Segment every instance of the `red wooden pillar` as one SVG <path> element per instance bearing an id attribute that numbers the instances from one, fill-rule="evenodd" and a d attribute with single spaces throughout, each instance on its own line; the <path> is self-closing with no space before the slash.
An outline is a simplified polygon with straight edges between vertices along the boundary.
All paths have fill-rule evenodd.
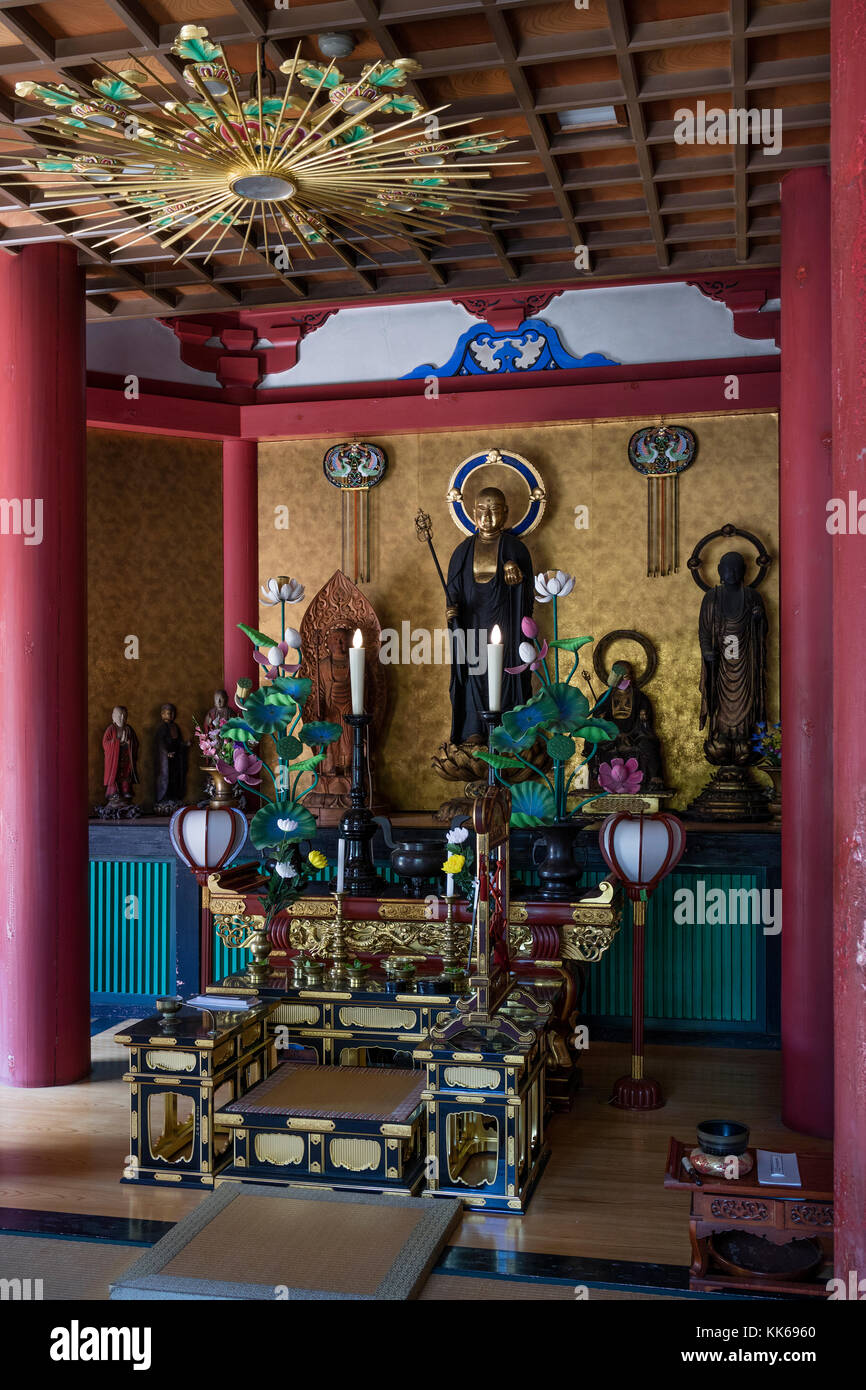
<path id="1" fill-rule="evenodd" d="M 782 849 L 783 924 L 781 941 L 782 977 L 783 1120 L 791 1129 L 829 1137 L 833 1129 L 832 924 L 828 906 L 832 897 L 833 816 L 832 771 L 827 762 L 832 704 L 832 539 L 826 528 L 826 505 L 832 483 L 830 436 L 832 428 L 830 338 L 830 182 L 824 168 L 804 168 L 788 173 L 782 181 L 780 487 L 781 617 L 781 714 L 783 734 Z"/>
<path id="2" fill-rule="evenodd" d="M 863 77 L 866 66 L 866 1 L 840 0 L 833 7 L 831 31 L 832 306 L 833 406 L 833 498 L 844 500 L 849 514 L 848 533 L 833 536 L 833 561 L 835 866 L 834 877 L 836 1274 L 846 1279 L 851 1271 L 866 1278 L 866 731 L 863 690 L 866 667 L 866 534 L 866 465 L 866 144 Z M 864 512 L 856 525 L 858 501 Z"/>
<path id="3" fill-rule="evenodd" d="M 250 677 L 257 687 L 259 668 L 253 659 L 251 641 L 236 627 L 240 621 L 256 628 L 258 624 L 258 522 L 257 445 L 254 441 L 227 439 L 223 441 L 223 556 L 224 670 L 225 688 L 232 699 L 238 677 Z"/>
<path id="4" fill-rule="evenodd" d="M 84 287 L 74 248 L 58 243 L 26 246 L 17 257 L 0 256 L 0 419 L 3 435 L 0 451 L 0 669 L 3 675 L 0 746 L 0 1079 L 16 1086 L 39 1087 L 72 1082 L 88 1074 L 90 1066 L 89 1011 L 86 522 Z"/>

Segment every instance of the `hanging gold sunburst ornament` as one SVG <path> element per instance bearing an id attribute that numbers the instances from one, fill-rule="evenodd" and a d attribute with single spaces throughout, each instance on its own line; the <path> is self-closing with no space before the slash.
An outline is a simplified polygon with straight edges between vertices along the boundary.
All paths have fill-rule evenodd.
<path id="1" fill-rule="evenodd" d="M 240 77 L 202 26 L 186 25 L 171 50 L 187 63 L 182 73 L 191 93 L 179 100 L 145 62 L 129 57 L 133 66 L 117 73 L 100 64 L 105 74 L 77 90 L 65 84 L 18 83 L 17 96 L 48 107 L 52 114 L 26 129 L 41 154 L 21 142 L 1 157 L 19 164 L 0 170 L 0 187 L 22 182 L 61 197 L 70 208 L 99 194 L 111 207 L 62 219 L 106 234 L 101 242 L 129 245 L 157 235 L 166 247 L 200 229 L 192 244 L 185 243 L 177 259 L 210 236 L 207 261 L 232 229 L 243 237 L 239 260 L 259 226 L 267 255 L 282 248 L 284 269 L 292 266 L 286 235 L 312 258 L 320 244 L 351 264 L 335 242 L 354 232 L 371 239 L 396 236 L 420 243 L 434 240 L 443 229 L 460 227 L 452 215 L 490 216 L 516 195 L 489 192 L 482 202 L 470 183 L 489 176 L 490 156 L 510 141 L 497 134 L 443 136 L 442 131 L 471 121 L 439 122 L 441 107 L 428 110 L 404 90 L 407 76 L 420 66 L 411 59 L 381 60 L 366 66 L 358 80 L 347 80 L 332 62 L 325 67 L 301 58 L 301 48 L 279 68 L 287 80 L 281 95 L 259 49 L 248 100 L 240 95 Z M 155 84 L 166 99 L 153 99 L 144 89 Z M 372 125 L 372 117 L 392 119 Z"/>

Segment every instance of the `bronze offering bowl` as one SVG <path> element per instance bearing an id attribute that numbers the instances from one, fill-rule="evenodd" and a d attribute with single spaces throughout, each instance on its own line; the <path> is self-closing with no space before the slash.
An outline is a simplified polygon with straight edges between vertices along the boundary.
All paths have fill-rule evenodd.
<path id="1" fill-rule="evenodd" d="M 160 997 L 155 1000 L 155 1006 L 161 1020 L 161 1028 L 167 1032 L 171 1032 L 174 1026 L 174 1021 L 184 1005 L 184 999 L 178 996 L 171 997 Z"/>
<path id="2" fill-rule="evenodd" d="M 748 1145 L 750 1132 L 748 1126 L 738 1122 L 723 1120 L 702 1121 L 697 1127 L 697 1136 L 698 1144 L 703 1153 L 713 1157 L 740 1156 L 746 1152 Z"/>

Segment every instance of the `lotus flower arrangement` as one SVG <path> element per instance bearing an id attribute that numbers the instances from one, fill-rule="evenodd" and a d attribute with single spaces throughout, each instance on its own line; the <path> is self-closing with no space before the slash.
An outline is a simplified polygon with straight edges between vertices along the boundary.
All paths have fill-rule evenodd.
<path id="1" fill-rule="evenodd" d="M 229 782 L 254 791 L 263 803 L 250 822 L 250 840 L 263 855 L 269 886 L 263 900 L 266 924 L 303 891 L 313 874 L 326 866 L 328 858 L 316 848 L 302 854 L 301 843 L 316 834 L 316 821 L 303 802 L 319 781 L 317 769 L 325 757 L 323 748 L 341 737 L 341 725 L 324 721 L 302 723 L 302 710 L 311 692 L 311 680 L 297 676 L 301 655 L 299 634 L 281 623 L 282 635 L 279 641 L 256 629 L 238 624 L 256 648 L 254 654 L 270 684 L 254 691 L 249 681 L 239 682 L 234 701 L 239 713 L 220 726 L 221 739 L 232 743 L 231 762 L 218 758 L 217 768 Z M 298 786 L 306 773 L 313 773 L 311 784 L 301 792 Z M 300 600 L 278 596 L 275 602 L 286 603 Z M 288 661 L 289 651 L 297 652 L 298 662 Z"/>
<path id="2" fill-rule="evenodd" d="M 551 643 L 539 638 L 538 626 L 532 618 L 524 617 L 522 625 L 523 642 L 518 650 L 523 664 L 509 671 L 533 671 L 539 682 L 539 689 L 526 703 L 503 714 L 501 725 L 493 731 L 490 751 L 477 750 L 474 756 L 492 766 L 497 780 L 512 787 L 512 826 L 531 827 L 562 823 L 600 793 L 584 798 L 569 814 L 567 802 L 570 788 L 579 771 L 591 760 L 596 745 L 617 736 L 618 727 L 598 714 L 612 693 L 608 687 L 594 706 L 573 682 L 578 672 L 580 649 L 594 641 L 591 636 L 560 639 L 558 633 L 557 600 L 573 591 L 574 578 L 561 571 L 551 571 L 536 577 L 536 599 L 554 604 L 554 638 Z M 544 740 L 553 765 L 552 776 L 527 762 L 526 753 L 539 737 Z M 577 739 L 581 739 L 592 749 L 566 780 L 565 767 L 577 752 Z M 529 767 L 533 775 L 515 786 L 504 779 L 519 767 Z M 566 679 L 560 681 L 559 652 L 571 654 L 574 662 Z M 637 790 L 642 774 L 630 767 L 622 780 L 629 779 L 630 789 Z M 554 671 L 548 668 L 549 651 L 554 651 Z"/>

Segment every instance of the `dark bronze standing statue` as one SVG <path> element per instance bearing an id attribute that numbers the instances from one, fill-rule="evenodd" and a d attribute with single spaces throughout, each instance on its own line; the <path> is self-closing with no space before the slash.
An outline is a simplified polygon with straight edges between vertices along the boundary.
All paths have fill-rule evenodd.
<path id="1" fill-rule="evenodd" d="M 477 532 L 460 543 L 451 556 L 446 587 L 446 619 L 453 636 L 450 694 L 452 706 L 451 743 L 486 743 L 486 727 L 481 716 L 488 706 L 488 689 L 486 669 L 486 647 L 495 626 L 499 628 L 505 649 L 504 668 L 522 664 L 518 649 L 522 640 L 521 619 L 532 614 L 534 593 L 532 561 L 526 545 L 506 529 L 509 511 L 504 494 L 498 488 L 485 488 L 479 493 L 472 513 Z M 502 710 L 524 703 L 531 694 L 531 674 L 509 675 L 506 669 L 502 685 Z"/>
<path id="2" fill-rule="evenodd" d="M 768 624 L 763 600 L 757 589 L 771 561 L 762 543 L 749 533 L 728 525 L 699 542 L 687 565 L 704 592 L 699 619 L 699 641 L 701 657 L 701 702 L 699 728 L 706 731 L 704 750 L 706 759 L 719 770 L 685 813 L 693 819 L 720 820 L 766 820 L 771 817 L 765 790 L 754 783 L 749 770 L 758 757 L 750 742 L 757 724 L 766 720 L 766 656 Z M 711 588 L 700 577 L 700 552 L 710 538 L 742 535 L 757 547 L 758 578 L 752 586 L 745 583 L 746 561 L 739 551 L 725 552 L 718 564 L 719 584 Z"/>
<path id="3" fill-rule="evenodd" d="M 189 742 L 185 741 L 176 720 L 176 706 L 168 702 L 160 708 L 160 723 L 154 735 L 154 815 L 172 815 L 185 801 Z"/>
<path id="4" fill-rule="evenodd" d="M 702 664 L 700 729 L 708 728 L 703 750 L 708 761 L 715 765 L 731 764 L 746 765 L 755 760 L 751 740 L 756 724 L 766 720 L 765 683 L 767 620 L 762 596 L 753 588 L 745 585 L 745 560 L 738 551 L 723 554 L 718 566 L 720 584 L 706 592 L 702 601 L 699 620 L 699 639 Z"/>

